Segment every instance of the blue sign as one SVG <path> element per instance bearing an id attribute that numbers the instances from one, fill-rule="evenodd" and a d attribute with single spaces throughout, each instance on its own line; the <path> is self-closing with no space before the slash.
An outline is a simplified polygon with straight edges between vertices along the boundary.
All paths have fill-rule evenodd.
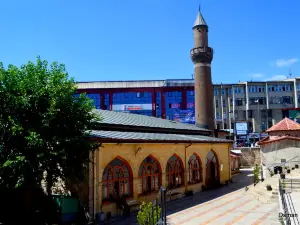
<path id="1" fill-rule="evenodd" d="M 174 120 L 177 122 L 191 124 L 195 124 L 195 114 L 194 110 L 179 110 L 174 113 Z"/>

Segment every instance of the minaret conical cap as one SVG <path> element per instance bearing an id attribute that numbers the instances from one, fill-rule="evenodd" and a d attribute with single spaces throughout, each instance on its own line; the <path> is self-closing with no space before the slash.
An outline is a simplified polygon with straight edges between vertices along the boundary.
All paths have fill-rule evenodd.
<path id="1" fill-rule="evenodd" d="M 201 13 L 200 8 L 199 6 L 199 9 L 197 17 L 193 27 L 200 26 L 207 26 L 207 24 L 204 18 Z"/>

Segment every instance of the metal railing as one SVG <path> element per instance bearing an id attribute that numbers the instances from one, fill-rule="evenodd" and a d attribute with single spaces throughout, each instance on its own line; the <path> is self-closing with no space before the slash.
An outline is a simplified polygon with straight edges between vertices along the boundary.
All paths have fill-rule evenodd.
<path id="1" fill-rule="evenodd" d="M 292 190 L 295 189 L 296 191 L 296 189 L 300 190 L 300 179 L 283 179 L 282 182 L 284 182 L 284 189 L 290 193 L 294 191 Z"/>
<path id="2" fill-rule="evenodd" d="M 300 179 L 279 179 L 279 190 L 283 211 L 285 215 L 284 217 L 286 221 L 286 225 L 290 225 L 292 221 L 294 225 L 300 225 L 300 223 L 298 217 L 292 216 L 293 217 L 286 216 L 296 214 L 296 210 L 295 210 L 292 198 L 293 197 L 289 194 L 292 192 L 293 188 L 300 188 Z M 287 191 L 289 187 L 289 189 L 291 190 Z M 293 185 L 294 183 L 294 187 Z"/>
<path id="3" fill-rule="evenodd" d="M 166 207 L 166 190 L 164 187 L 160 187 L 160 199 L 156 199 L 154 204 L 152 205 L 151 206 L 150 210 L 147 215 L 145 220 L 143 223 L 143 225 L 152 225 L 161 224 L 165 225 L 167 224 Z"/>
<path id="4" fill-rule="evenodd" d="M 291 193 L 286 193 L 288 194 L 285 194 L 288 204 L 290 207 L 290 211 L 289 209 L 290 214 L 295 215 L 297 214 L 295 209 L 294 206 L 291 195 L 289 194 Z M 294 225 L 300 225 L 300 223 L 298 219 L 298 217 L 294 216 L 292 216 L 290 220 L 292 220 Z"/>
<path id="5" fill-rule="evenodd" d="M 281 202 L 284 214 L 287 214 L 285 215 L 289 214 L 288 205 L 287 201 L 286 203 L 285 195 L 285 191 L 283 187 L 280 178 L 279 181 L 279 192 L 281 200 Z M 284 217 L 286 221 L 285 222 L 286 225 L 291 225 L 291 222 L 290 217 Z"/>
<path id="6" fill-rule="evenodd" d="M 300 159 L 299 156 L 296 156 L 290 159 L 285 162 L 279 163 L 275 163 L 267 166 L 267 169 L 274 167 L 281 167 L 287 165 L 285 164 L 296 163 L 300 163 L 300 161 L 298 160 L 294 160 L 298 158 L 299 159 Z"/>

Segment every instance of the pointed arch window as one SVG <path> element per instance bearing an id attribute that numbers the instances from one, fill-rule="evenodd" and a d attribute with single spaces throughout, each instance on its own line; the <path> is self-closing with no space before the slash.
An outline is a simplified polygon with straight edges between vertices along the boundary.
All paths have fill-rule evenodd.
<path id="1" fill-rule="evenodd" d="M 202 164 L 199 156 L 198 156 L 194 153 L 190 158 L 188 162 L 188 172 L 189 170 L 188 178 L 188 182 L 189 184 L 193 184 L 197 183 L 202 182 Z"/>
<path id="2" fill-rule="evenodd" d="M 210 151 L 209 151 L 206 158 L 206 166 L 209 162 L 213 162 L 213 163 L 217 164 L 216 154 L 215 156 L 214 152 Z"/>
<path id="3" fill-rule="evenodd" d="M 167 187 L 168 189 L 172 189 L 177 188 L 183 185 L 184 183 L 184 171 L 182 161 L 178 156 L 174 155 L 170 157 L 167 163 L 166 172 L 166 176 L 168 184 Z"/>
<path id="4" fill-rule="evenodd" d="M 119 158 L 116 158 L 110 162 L 105 168 L 103 173 L 102 184 L 102 196 L 104 200 L 112 200 L 112 199 L 124 196 L 127 197 L 132 196 L 132 171 L 129 165 L 126 161 Z"/>
<path id="5" fill-rule="evenodd" d="M 141 193 L 145 193 L 144 194 L 159 190 L 159 188 L 161 185 L 161 170 L 159 162 L 154 158 L 151 156 L 149 156 L 145 159 L 144 159 L 139 169 L 139 176 L 141 183 L 142 188 L 141 189 Z"/>

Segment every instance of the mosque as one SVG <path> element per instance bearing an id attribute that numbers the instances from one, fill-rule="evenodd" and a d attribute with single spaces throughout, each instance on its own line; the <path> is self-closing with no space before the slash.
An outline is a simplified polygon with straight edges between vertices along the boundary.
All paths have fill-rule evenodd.
<path id="1" fill-rule="evenodd" d="M 230 140 L 218 138 L 215 129 L 213 107 L 213 92 L 211 74 L 211 64 L 213 57 L 213 49 L 208 46 L 208 27 L 200 11 L 193 27 L 194 39 L 194 47 L 190 52 L 191 58 L 194 64 L 195 94 L 195 125 L 184 124 L 164 119 L 148 116 L 117 112 L 106 110 L 97 110 L 103 119 L 91 133 L 91 139 L 98 142 L 102 145 L 98 150 L 90 154 L 93 161 L 90 165 L 89 182 L 89 205 L 90 213 L 94 215 L 101 211 L 108 216 L 116 216 L 125 205 L 133 209 L 139 201 L 152 201 L 157 197 L 158 191 L 161 186 L 165 187 L 172 198 L 179 198 L 187 191 L 198 192 L 204 189 L 218 186 L 231 180 L 230 152 L 232 144 Z"/>

